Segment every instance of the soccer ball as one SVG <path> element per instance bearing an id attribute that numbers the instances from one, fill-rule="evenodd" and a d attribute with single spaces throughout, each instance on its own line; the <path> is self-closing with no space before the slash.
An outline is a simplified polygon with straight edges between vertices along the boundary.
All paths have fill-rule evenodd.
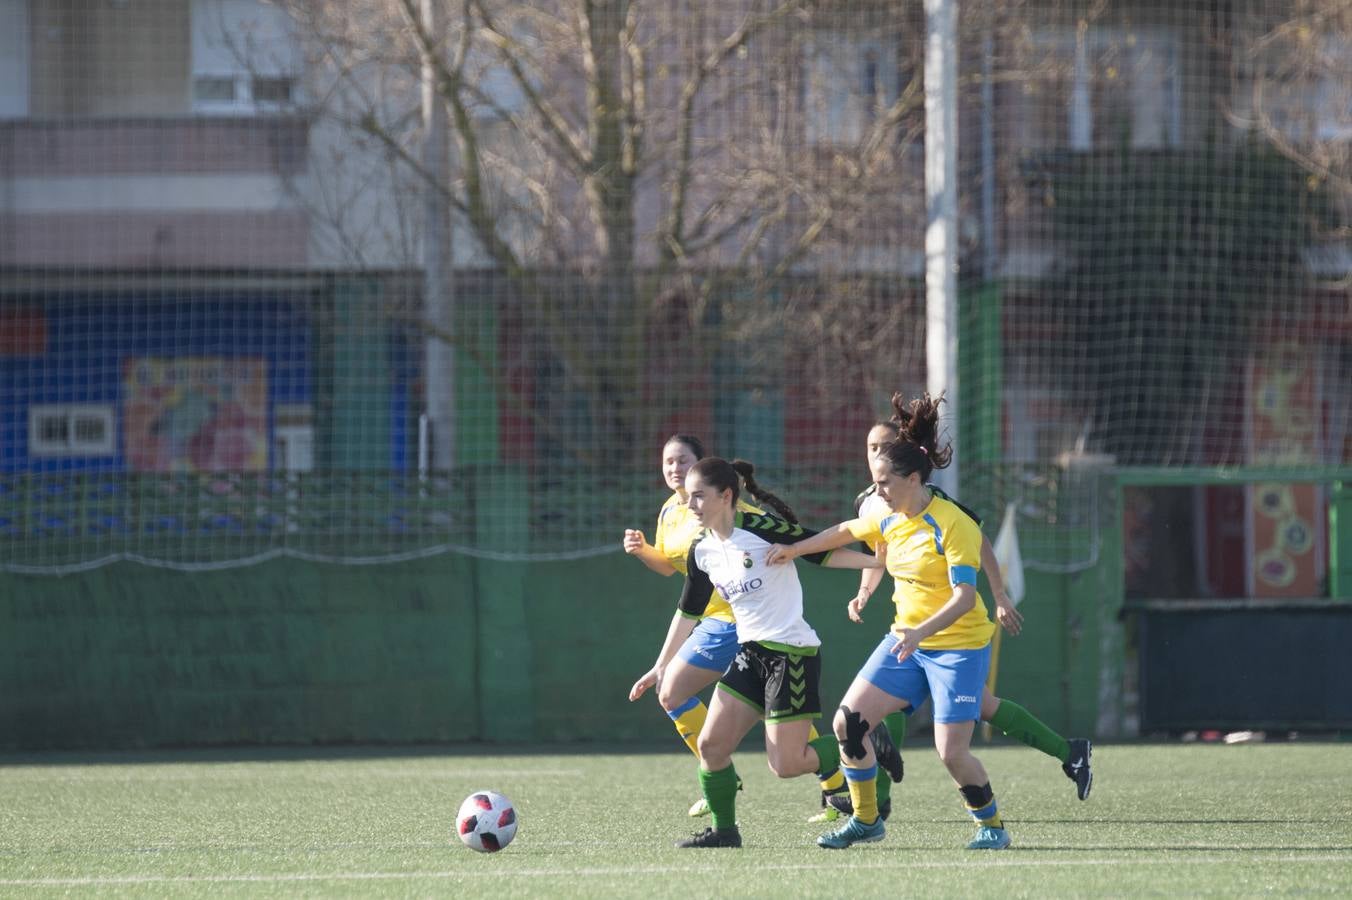
<path id="1" fill-rule="evenodd" d="M 465 845 L 476 851 L 488 853 L 495 852 L 505 847 L 514 839 L 517 829 L 517 819 L 514 807 L 510 800 L 501 794 L 488 790 L 478 790 L 467 797 L 461 805 L 456 820 L 456 832 Z"/>

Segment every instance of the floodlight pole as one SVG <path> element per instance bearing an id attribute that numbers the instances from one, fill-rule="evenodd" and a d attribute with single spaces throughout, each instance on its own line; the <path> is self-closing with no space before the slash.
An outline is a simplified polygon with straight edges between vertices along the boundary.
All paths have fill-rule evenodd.
<path id="1" fill-rule="evenodd" d="M 947 401 L 942 408 L 941 427 L 954 441 L 953 461 L 948 468 L 935 471 L 934 482 L 956 496 L 959 484 L 958 401 L 958 287 L 957 224 L 958 207 L 957 164 L 957 0 L 924 0 L 926 35 L 924 63 L 925 115 L 925 175 L 927 210 L 925 242 L 926 268 L 926 339 L 927 389 L 933 397 L 944 392 Z"/>
<path id="2" fill-rule="evenodd" d="M 421 253 L 423 268 L 423 309 L 430 332 L 424 343 L 424 414 L 420 419 L 419 452 L 419 473 L 425 475 L 428 469 L 448 472 L 455 463 L 455 408 L 454 351 L 447 338 L 454 330 L 453 304 L 454 300 L 450 211 L 445 195 L 441 190 L 424 189 Z M 421 89 L 423 134 L 420 160 L 427 176 L 439 185 L 448 185 L 449 167 L 447 109 L 438 92 L 438 72 L 431 52 L 422 54 Z M 432 48 L 439 48 L 443 29 L 440 13 L 441 0 L 421 0 L 421 19 Z"/>

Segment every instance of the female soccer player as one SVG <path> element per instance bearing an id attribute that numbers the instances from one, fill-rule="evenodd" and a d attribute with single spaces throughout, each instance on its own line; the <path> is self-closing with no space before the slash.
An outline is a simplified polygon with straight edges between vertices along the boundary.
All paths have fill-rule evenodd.
<path id="1" fill-rule="evenodd" d="M 683 640 L 670 644 L 674 649 L 663 669 L 654 666 L 635 683 L 629 693 L 630 701 L 640 698 L 649 688 L 658 685 L 657 698 L 689 749 L 698 756 L 697 742 L 709 710 L 697 694 L 716 682 L 737 655 L 738 642 L 732 609 L 721 595 L 715 592 L 699 624 Z M 653 545 L 648 544 L 641 530 L 626 530 L 622 544 L 626 552 L 639 558 L 649 568 L 662 575 L 685 574 L 689 547 L 700 532 L 701 525 L 688 506 L 685 480 L 689 469 L 706 455 L 701 441 L 691 435 L 677 434 L 667 439 L 662 452 L 662 469 L 667 485 L 674 491 L 660 511 Z M 843 791 L 843 775 L 838 771 L 826 773 L 821 785 L 823 795 Z M 708 804 L 702 796 L 688 811 L 692 817 L 710 814 Z M 762 515 L 765 510 L 738 499 L 738 511 Z M 829 806 L 826 811 L 834 818 L 836 810 Z M 811 737 L 818 737 L 814 727 Z M 668 642 L 674 641 L 669 631 Z"/>
<path id="2" fill-rule="evenodd" d="M 1078 798 L 1083 801 L 1089 795 L 1092 785 L 1091 757 L 1092 745 L 1088 739 L 1066 739 L 1018 704 L 995 696 L 988 688 L 983 688 L 980 720 L 989 722 L 1003 733 L 1058 760 L 1065 775 L 1075 783 Z M 1018 636 L 1022 627 L 1022 616 L 1009 600 L 991 542 L 983 532 L 981 539 L 981 568 L 987 574 L 996 606 L 996 620 L 1011 636 Z M 892 397 L 894 412 L 893 418 L 874 423 L 867 436 L 867 457 L 870 465 L 882 447 L 897 440 L 900 432 L 899 423 L 910 417 L 902 395 L 898 393 Z M 881 582 L 882 569 L 862 571 L 859 590 L 847 606 L 851 621 L 862 622 L 860 614 Z M 871 485 L 855 499 L 856 518 L 886 516 L 887 505 L 878 494 L 875 485 Z M 902 745 L 907 725 L 905 713 L 886 716 L 886 723 L 899 749 Z M 961 503 L 951 501 L 981 527 L 981 518 Z M 848 797 L 840 795 L 831 800 L 840 810 L 848 812 Z M 929 490 L 937 496 L 950 500 L 937 486 L 928 483 Z"/>
<path id="3" fill-rule="evenodd" d="M 792 510 L 756 485 L 751 464 L 708 457 L 693 464 L 686 477 L 688 507 L 704 529 L 688 550 L 686 582 L 669 632 L 653 670 L 660 677 L 680 644 L 691 634 L 717 592 L 726 598 L 735 615 L 739 651 L 716 687 L 706 723 L 698 739 L 701 788 L 713 816 L 712 826 L 677 845 L 683 847 L 741 847 L 741 837 L 736 824 L 735 803 L 739 782 L 730 754 L 758 721 L 765 720 L 767 762 L 778 777 L 787 778 L 814 771 L 820 775 L 838 767 L 837 741 L 829 735 L 810 739 L 811 722 L 819 715 L 820 639 L 803 617 L 802 589 L 794 567 L 766 567 L 766 554 L 773 546 L 813 534 L 794 522 Z M 836 568 L 876 567 L 879 563 L 874 557 L 848 550 L 835 553 L 810 554 L 809 561 Z M 785 514 L 787 518 L 739 512 L 737 508 L 742 483 L 753 496 Z M 880 754 L 896 753 L 882 734 L 873 739 Z"/>
<path id="4" fill-rule="evenodd" d="M 926 486 L 933 469 L 948 466 L 952 448 L 938 445 L 938 401 L 926 395 L 910 403 L 895 442 L 885 445 L 870 463 L 875 487 L 887 510 L 849 521 L 795 544 L 775 546 L 768 555 L 770 564 L 842 547 L 855 539 L 882 544 L 886 567 L 895 579 L 896 620 L 849 687 L 834 720 L 854 813 L 842 827 L 817 839 L 823 848 L 844 849 L 856 843 L 882 840 L 886 830 L 876 805 L 877 760 L 864 735 L 888 713 L 918 706 L 927 696 L 933 698 L 935 746 L 979 828 L 969 849 L 1002 849 L 1010 845 L 986 772 L 970 747 L 988 667 L 993 626 L 975 589 L 981 546 L 980 527 L 954 503 L 936 495 Z"/>

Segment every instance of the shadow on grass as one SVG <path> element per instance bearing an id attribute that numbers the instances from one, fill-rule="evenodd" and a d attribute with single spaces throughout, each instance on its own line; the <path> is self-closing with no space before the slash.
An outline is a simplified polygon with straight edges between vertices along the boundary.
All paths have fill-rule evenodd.
<path id="1" fill-rule="evenodd" d="M 391 744 L 238 746 L 97 751 L 93 750 L 74 750 L 0 753 L 0 767 L 38 766 L 151 765 L 255 762 L 477 757 L 481 756 L 516 757 L 569 757 L 617 754 L 668 755 L 688 754 L 683 745 L 674 745 L 672 740 L 639 743 L 585 742 L 558 744 L 497 744 L 486 742 L 470 742 L 450 744 Z"/>

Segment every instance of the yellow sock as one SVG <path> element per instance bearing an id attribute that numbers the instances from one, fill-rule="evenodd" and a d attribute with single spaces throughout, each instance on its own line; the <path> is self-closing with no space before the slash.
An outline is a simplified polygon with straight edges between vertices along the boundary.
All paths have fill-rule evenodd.
<path id="1" fill-rule="evenodd" d="M 848 783 L 855 817 L 865 824 L 873 824 L 879 817 L 877 797 L 877 768 L 876 764 L 866 769 L 858 769 L 847 766 L 842 766 L 845 777 Z"/>
<path id="2" fill-rule="evenodd" d="M 697 696 L 691 698 L 676 709 L 668 712 L 678 733 L 689 749 L 698 757 L 697 741 L 707 718 L 708 711 L 707 707 Z"/>

